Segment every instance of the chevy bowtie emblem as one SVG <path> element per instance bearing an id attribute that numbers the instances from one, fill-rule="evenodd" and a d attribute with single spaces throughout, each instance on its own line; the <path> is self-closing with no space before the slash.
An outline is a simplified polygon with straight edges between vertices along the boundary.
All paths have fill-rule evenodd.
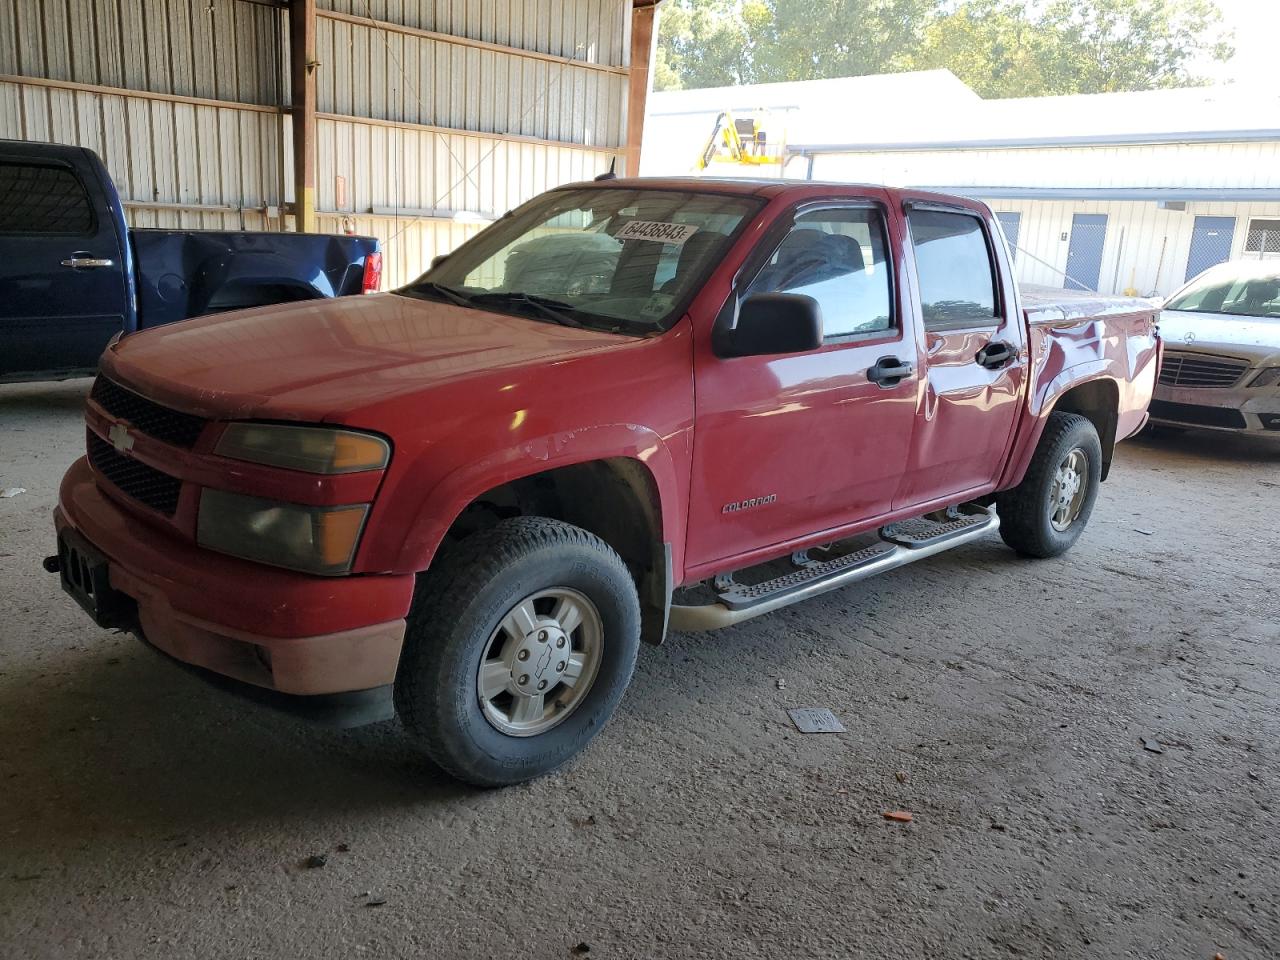
<path id="1" fill-rule="evenodd" d="M 132 449 L 134 443 L 134 439 L 129 433 L 127 427 L 121 423 L 115 423 L 110 428 L 108 435 L 109 441 L 118 452 L 124 453 Z"/>

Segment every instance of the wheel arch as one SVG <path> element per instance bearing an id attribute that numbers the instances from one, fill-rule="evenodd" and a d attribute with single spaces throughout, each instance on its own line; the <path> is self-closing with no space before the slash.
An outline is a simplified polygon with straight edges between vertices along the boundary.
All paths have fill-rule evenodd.
<path id="1" fill-rule="evenodd" d="M 1098 434 L 1102 450 L 1101 479 L 1106 481 L 1113 458 L 1117 436 L 1120 396 L 1118 385 L 1110 377 L 1102 377 L 1077 384 L 1066 391 L 1045 411 L 1045 421 L 1051 412 L 1073 413 L 1085 417 L 1093 424 Z"/>
<path id="2" fill-rule="evenodd" d="M 665 533 L 662 486 L 648 465 L 633 456 L 614 456 L 556 465 L 493 484 L 470 496 L 452 512 L 452 519 L 432 551 L 432 559 L 470 536 L 513 516 L 539 516 L 571 523 L 598 536 L 618 553 L 635 579 L 642 615 L 642 640 L 659 644 L 665 636 L 674 576 L 671 538 Z M 430 568 L 423 562 L 420 573 Z"/>
<path id="3" fill-rule="evenodd" d="M 1114 377 L 1106 372 L 1102 364 L 1094 363 L 1074 368 L 1034 391 L 1029 413 L 1030 422 L 1017 438 L 998 489 L 1007 490 L 1017 486 L 1025 476 L 1046 427 L 1050 414 L 1056 411 L 1075 413 L 1087 418 L 1097 430 L 1102 449 L 1102 479 L 1106 479 L 1113 459 L 1119 421 L 1120 387 Z"/>

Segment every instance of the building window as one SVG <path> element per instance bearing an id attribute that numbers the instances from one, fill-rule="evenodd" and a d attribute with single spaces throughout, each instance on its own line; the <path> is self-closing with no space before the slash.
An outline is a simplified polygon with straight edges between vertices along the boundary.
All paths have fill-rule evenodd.
<path id="1" fill-rule="evenodd" d="M 1263 255 L 1274 254 L 1280 254 L 1280 220 L 1274 219 L 1252 219 L 1249 224 L 1249 229 L 1244 250 L 1248 253 Z"/>

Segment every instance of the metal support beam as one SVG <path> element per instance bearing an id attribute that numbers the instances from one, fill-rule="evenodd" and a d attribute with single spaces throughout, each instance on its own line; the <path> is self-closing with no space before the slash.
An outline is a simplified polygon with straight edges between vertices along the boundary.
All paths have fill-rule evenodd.
<path id="1" fill-rule="evenodd" d="M 293 153 L 294 167 L 294 205 L 295 225 L 298 232 L 316 232 L 316 87 L 315 72 L 319 65 L 315 58 L 316 36 L 316 0 L 290 0 L 289 10 L 290 28 L 290 61 Z"/>
<path id="2" fill-rule="evenodd" d="M 639 171 L 646 102 L 651 83 L 651 64 L 657 37 L 657 13 L 658 0 L 635 0 L 632 12 L 629 87 L 628 94 L 626 144 L 626 172 L 628 176 L 637 176 Z"/>

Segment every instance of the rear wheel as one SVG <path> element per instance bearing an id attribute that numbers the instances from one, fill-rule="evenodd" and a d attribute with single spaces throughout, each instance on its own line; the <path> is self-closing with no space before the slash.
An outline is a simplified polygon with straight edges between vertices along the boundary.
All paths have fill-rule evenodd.
<path id="1" fill-rule="evenodd" d="M 611 717 L 630 679 L 639 645 L 640 614 L 635 585 L 624 563 L 608 545 L 585 530 L 551 519 L 527 517 L 507 520 L 464 540 L 422 578 L 412 609 L 395 687 L 396 709 L 403 723 L 438 765 L 460 779 L 481 786 L 501 786 L 527 780 L 554 770 L 580 751 Z"/>
<path id="2" fill-rule="evenodd" d="M 1093 423 L 1081 415 L 1057 412 L 1051 414 L 1023 481 L 1016 488 L 997 495 L 997 506 L 1001 522 L 1000 532 L 1007 545 L 1024 555 L 1041 558 L 1056 556 L 1068 550 L 1080 536 L 1092 512 L 1101 479 L 1101 444 Z"/>

